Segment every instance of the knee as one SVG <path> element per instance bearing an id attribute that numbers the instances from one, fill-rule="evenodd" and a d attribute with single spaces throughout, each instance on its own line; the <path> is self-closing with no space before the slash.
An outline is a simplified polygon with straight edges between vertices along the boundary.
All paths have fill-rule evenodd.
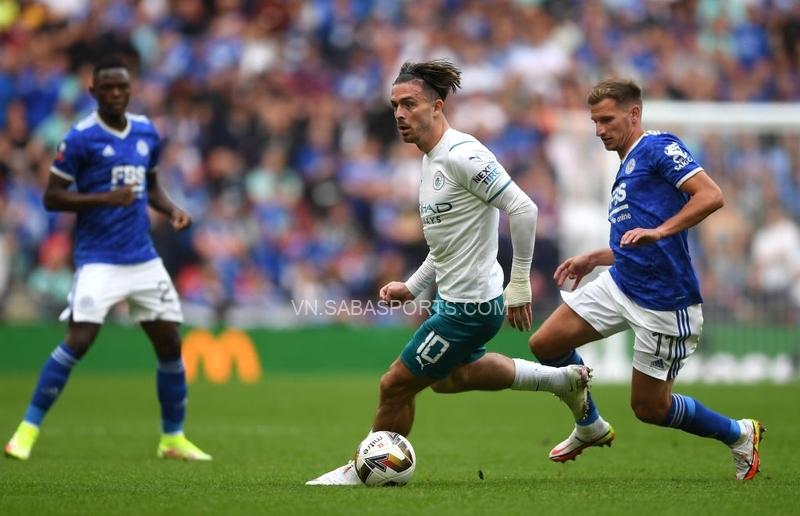
<path id="1" fill-rule="evenodd" d="M 384 403 L 403 402 L 408 398 L 406 386 L 400 377 L 391 370 L 384 374 L 381 378 L 379 386 L 381 399 Z"/>
<path id="2" fill-rule="evenodd" d="M 551 358 L 550 353 L 551 355 L 547 341 L 543 338 L 539 332 L 536 332 L 530 336 L 528 342 L 530 350 L 535 357 L 539 360 Z"/>
<path id="3" fill-rule="evenodd" d="M 635 415 L 640 421 L 651 424 L 659 425 L 663 425 L 667 419 L 669 412 L 669 403 L 665 403 L 660 400 L 644 399 L 632 399 L 631 403 L 631 407 Z"/>
<path id="4" fill-rule="evenodd" d="M 91 346 L 95 338 L 96 333 L 89 331 L 75 330 L 71 330 L 68 334 L 65 342 L 75 355 L 80 358 L 86 353 Z"/>

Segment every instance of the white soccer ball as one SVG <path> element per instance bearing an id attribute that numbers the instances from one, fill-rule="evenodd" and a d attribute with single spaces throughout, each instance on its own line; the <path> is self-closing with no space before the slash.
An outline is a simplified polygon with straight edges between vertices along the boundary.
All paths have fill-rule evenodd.
<path id="1" fill-rule="evenodd" d="M 416 457 L 412 446 L 406 438 L 397 433 L 385 431 L 373 432 L 359 444 L 356 456 L 356 471 L 363 484 L 374 486 L 397 486 L 404 485 L 410 481 L 416 466 Z"/>

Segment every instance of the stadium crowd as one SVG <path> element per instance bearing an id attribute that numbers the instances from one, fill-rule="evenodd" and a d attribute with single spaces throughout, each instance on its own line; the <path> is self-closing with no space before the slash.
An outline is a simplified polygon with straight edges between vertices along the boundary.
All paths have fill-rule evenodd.
<path id="1" fill-rule="evenodd" d="M 300 300 L 374 299 L 380 284 L 405 277 L 426 257 L 416 201 L 420 156 L 415 147 L 399 141 L 386 95 L 402 61 L 447 57 L 463 68 L 463 88 L 449 103 L 451 125 L 482 139 L 539 207 L 539 225 L 534 264 L 534 313 L 537 320 L 560 300 L 550 275 L 565 254 L 564 242 L 570 188 L 558 170 L 553 138 L 561 112 L 585 109 L 585 94 L 594 81 L 609 75 L 628 75 L 642 82 L 647 100 L 800 101 L 800 3 L 790 0 L 505 0 L 489 2 L 474 0 L 75 0 L 0 2 L 0 314 L 3 318 L 54 317 L 64 305 L 71 281 L 71 231 L 75 215 L 45 212 L 41 200 L 55 148 L 71 125 L 94 108 L 86 89 L 94 60 L 111 51 L 127 56 L 137 73 L 130 111 L 149 115 L 165 140 L 158 174 L 173 198 L 194 216 L 192 230 L 176 235 L 165 221 L 153 216 L 153 237 L 182 297 L 189 322 L 278 325 L 324 322 L 353 316 L 347 313 L 294 317 Z M 764 317 L 796 325 L 800 289 L 800 135 L 708 134 L 689 142 L 697 158 L 725 191 L 728 205 L 692 233 L 708 316 L 750 321 Z M 501 244 L 501 262 L 507 267 L 511 244 Z M 401 317 L 368 317 L 376 324 L 397 322 Z M 581 170 L 585 177 L 602 171 Z"/>

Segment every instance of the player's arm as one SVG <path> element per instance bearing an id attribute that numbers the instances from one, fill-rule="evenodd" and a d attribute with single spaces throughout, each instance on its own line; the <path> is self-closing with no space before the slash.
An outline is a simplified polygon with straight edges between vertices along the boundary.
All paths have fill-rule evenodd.
<path id="1" fill-rule="evenodd" d="M 481 146 L 464 145 L 449 155 L 456 181 L 471 193 L 486 203 L 504 211 L 509 215 L 513 252 L 513 257 L 510 280 L 504 293 L 508 321 L 513 327 L 522 331 L 529 331 L 532 323 L 530 273 L 538 214 L 538 209 L 531 199 L 515 184 L 503 167 L 492 153 Z"/>
<path id="2" fill-rule="evenodd" d="M 513 254 L 511 267 L 510 280 L 504 292 L 505 301 L 508 308 L 508 320 L 513 327 L 522 331 L 530 331 L 532 323 L 531 305 L 532 297 L 530 278 L 530 272 L 535 242 L 535 237 L 538 218 L 538 207 L 511 179 L 500 194 L 489 203 L 506 212 L 509 220 Z"/>
<path id="3" fill-rule="evenodd" d="M 158 181 L 157 174 L 155 169 L 151 169 L 147 173 L 148 205 L 155 210 L 163 214 L 169 218 L 172 225 L 175 230 L 181 230 L 190 226 L 192 221 L 191 216 L 186 212 L 173 203 Z"/>
<path id="4" fill-rule="evenodd" d="M 559 265 L 554 274 L 554 279 L 559 287 L 562 287 L 567 280 L 573 280 L 572 290 L 576 289 L 583 277 L 590 273 L 598 266 L 610 266 L 614 264 L 614 258 L 613 251 L 609 248 L 604 248 L 569 258 Z"/>
<path id="5" fill-rule="evenodd" d="M 72 181 L 51 172 L 43 198 L 44 207 L 49 211 L 78 211 L 103 205 L 120 206 L 129 206 L 136 198 L 132 186 L 127 186 L 106 192 L 84 193 L 70 190 Z"/>
<path id="6" fill-rule="evenodd" d="M 380 289 L 380 299 L 387 302 L 394 301 L 399 301 L 403 302 L 412 300 L 419 296 L 422 292 L 432 284 L 435 279 L 435 269 L 433 263 L 433 259 L 429 253 L 424 261 L 417 270 L 406 282 L 394 281 L 387 284 Z"/>
<path id="7" fill-rule="evenodd" d="M 624 234 L 620 242 L 621 246 L 630 246 L 650 244 L 658 240 L 678 233 L 694 226 L 718 209 L 724 205 L 724 198 L 720 188 L 704 171 L 700 170 L 682 184 L 679 189 L 689 195 L 689 201 L 674 215 L 654 229 L 637 228 L 630 230 Z"/>

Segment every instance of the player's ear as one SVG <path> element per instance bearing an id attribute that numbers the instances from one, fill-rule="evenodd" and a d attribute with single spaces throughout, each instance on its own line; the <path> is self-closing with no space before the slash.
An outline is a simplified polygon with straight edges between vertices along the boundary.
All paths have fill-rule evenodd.
<path id="1" fill-rule="evenodd" d="M 444 102 L 441 98 L 437 98 L 433 103 L 433 107 L 434 113 L 439 112 L 443 112 L 443 106 Z"/>
<path id="2" fill-rule="evenodd" d="M 640 105 L 634 103 L 631 107 L 629 111 L 629 115 L 631 118 L 631 122 L 635 124 L 637 122 L 641 120 L 641 111 L 642 109 Z"/>

